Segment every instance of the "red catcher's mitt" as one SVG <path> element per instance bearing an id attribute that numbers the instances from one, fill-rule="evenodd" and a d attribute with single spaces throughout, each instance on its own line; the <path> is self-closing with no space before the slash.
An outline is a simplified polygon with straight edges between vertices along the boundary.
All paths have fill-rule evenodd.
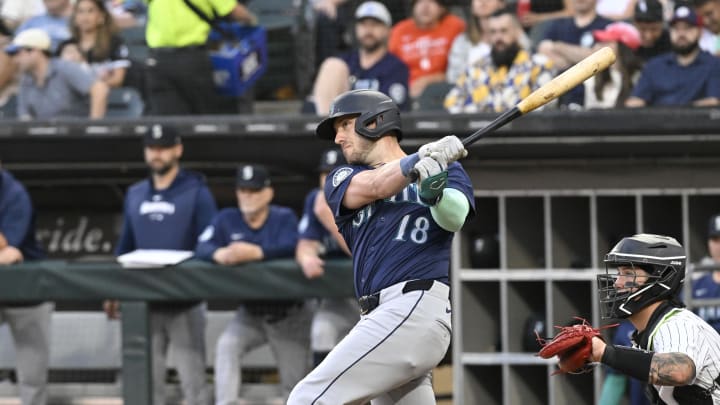
<path id="1" fill-rule="evenodd" d="M 589 360 L 592 353 L 592 337 L 602 338 L 600 331 L 604 329 L 617 326 L 618 324 L 609 325 L 599 328 L 594 328 L 583 318 L 575 317 L 583 323 L 570 326 L 556 326 L 554 327 L 561 330 L 552 340 L 548 341 L 539 337 L 536 332 L 537 340 L 543 347 L 537 355 L 543 358 L 548 359 L 557 355 L 559 359 L 559 370 L 553 373 L 553 375 L 563 373 L 579 374 L 588 372 L 592 370 Z"/>

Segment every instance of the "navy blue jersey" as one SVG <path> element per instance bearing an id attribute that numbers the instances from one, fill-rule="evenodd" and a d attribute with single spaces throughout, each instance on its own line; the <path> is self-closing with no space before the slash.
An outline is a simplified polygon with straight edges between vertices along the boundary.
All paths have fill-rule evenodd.
<path id="1" fill-rule="evenodd" d="M 713 274 L 711 271 L 693 282 L 692 294 L 693 298 L 702 298 L 706 299 L 715 298 L 720 298 L 720 285 L 713 280 Z M 702 306 L 693 310 L 699 316 L 714 328 L 720 332 L 720 306 Z"/>
<path id="2" fill-rule="evenodd" d="M 391 97 L 401 110 L 408 110 L 410 105 L 408 94 L 409 71 L 405 63 L 394 55 L 388 52 L 375 64 L 366 70 L 361 66 L 360 61 L 359 51 L 355 50 L 345 54 L 341 57 L 348 66 L 350 74 L 351 86 L 351 90 L 363 89 L 367 89 L 379 91 Z"/>
<path id="3" fill-rule="evenodd" d="M 322 224 L 314 213 L 314 203 L 320 188 L 315 188 L 309 192 L 305 199 L 303 213 L 298 226 L 299 239 L 304 239 L 318 241 L 323 245 L 324 249 L 323 256 L 328 257 L 342 257 L 346 256 L 336 240 Z"/>
<path id="4" fill-rule="evenodd" d="M 598 15 L 594 20 L 584 27 L 578 27 L 575 23 L 574 17 L 570 17 L 562 18 L 552 21 L 543 39 L 563 42 L 588 48 L 592 48 L 595 43 L 593 32 L 595 30 L 602 30 L 613 21 Z M 564 105 L 575 104 L 583 106 L 584 102 L 584 85 L 578 85 L 561 97 L 560 102 Z"/>
<path id="5" fill-rule="evenodd" d="M 18 181 L 7 170 L 0 170 L 0 231 L 7 241 L 8 245 L 16 248 L 21 252 L 25 261 L 43 258 L 45 256 L 36 239 L 35 228 L 35 215 L 30 198 L 24 186 Z"/>
<path id="6" fill-rule="evenodd" d="M 325 186 L 325 194 L 339 229 L 352 252 L 356 294 L 360 296 L 374 293 L 399 282 L 415 279 L 433 279 L 448 283 L 448 278 L 451 242 L 454 234 L 440 227 L 432 218 L 429 207 L 420 201 L 417 185 L 413 182 L 397 195 L 383 200 L 378 200 L 354 211 L 342 206 L 342 200 L 352 177 L 363 171 L 373 169 L 367 166 L 341 166 L 328 175 Z M 474 200 L 471 182 L 461 165 L 456 162 L 449 166 L 448 187 L 461 191 L 467 198 L 474 212 Z"/>
<path id="7" fill-rule="evenodd" d="M 198 173 L 181 170 L 168 188 L 163 190 L 155 190 L 151 179 L 140 181 L 129 188 L 125 199 L 124 210 L 124 221 L 120 238 L 116 247 L 116 254 L 120 255 L 138 249 L 161 249 L 194 250 L 199 235 L 209 224 L 217 209 L 214 199 L 206 185 L 203 177 Z"/>
<path id="8" fill-rule="evenodd" d="M 298 222 L 297 217 L 291 209 L 286 207 L 271 205 L 269 214 L 265 223 L 259 229 L 252 229 L 247 225 L 239 208 L 226 208 L 220 211 L 213 219 L 211 223 L 199 238 L 196 250 L 196 256 L 202 260 L 213 261 L 213 254 L 218 249 L 227 246 L 233 242 L 246 242 L 258 245 L 262 248 L 264 259 L 285 258 L 293 257 L 298 238 L 297 229 Z"/>

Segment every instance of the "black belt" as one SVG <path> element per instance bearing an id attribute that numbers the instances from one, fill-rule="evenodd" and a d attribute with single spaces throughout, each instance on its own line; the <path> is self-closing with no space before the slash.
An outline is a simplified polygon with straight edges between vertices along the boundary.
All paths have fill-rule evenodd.
<path id="1" fill-rule="evenodd" d="M 380 292 L 376 292 L 376 293 L 360 297 L 358 301 L 362 315 L 366 315 L 375 309 L 379 305 L 380 297 Z M 428 291 L 432 286 L 435 280 L 415 280 L 406 282 L 402 290 L 403 294 L 413 291 L 419 291 L 417 290 Z"/>

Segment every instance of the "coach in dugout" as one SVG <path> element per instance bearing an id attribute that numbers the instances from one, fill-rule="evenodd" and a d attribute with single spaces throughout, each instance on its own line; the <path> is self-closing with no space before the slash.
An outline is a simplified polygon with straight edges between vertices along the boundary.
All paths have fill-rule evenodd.
<path id="1" fill-rule="evenodd" d="M 192 251 L 201 232 L 210 222 L 217 210 L 215 201 L 201 174 L 183 169 L 178 165 L 184 149 L 175 127 L 154 124 L 144 136 L 144 148 L 145 160 L 151 172 L 150 177 L 129 187 L 124 204 L 124 221 L 115 254 L 120 255 L 139 249 L 168 249 Z M 165 405 L 165 370 L 168 345 L 172 343 L 174 350 L 174 362 L 180 376 L 185 405 L 207 405 L 209 395 L 205 378 L 205 304 L 201 302 L 168 302 L 153 304 L 150 309 L 153 368 L 153 404 Z M 105 310 L 111 318 L 117 317 L 117 302 L 105 302 Z"/>
<path id="2" fill-rule="evenodd" d="M 35 28 L 20 32 L 5 51 L 13 57 L 22 75 L 18 92 L 18 117 L 22 119 L 49 119 L 70 116 L 88 116 L 92 118 L 102 118 L 105 114 L 109 88 L 104 82 L 95 78 L 90 72 L 83 69 L 80 65 L 51 57 L 51 40 L 48 34 L 41 29 Z"/>
<path id="3" fill-rule="evenodd" d="M 8 323 L 13 337 L 15 346 L 20 397 L 23 405 L 44 405 L 47 401 L 47 373 L 49 358 L 50 336 L 50 323 L 53 303 L 3 304 L 0 308 L 0 324 Z M 0 168 L 0 266 L 44 258 L 44 254 L 39 246 L 35 237 L 35 216 L 30 198 L 24 186 L 7 171 Z"/>
<path id="4" fill-rule="evenodd" d="M 235 405 L 241 392 L 241 359 L 245 354 L 264 343 L 269 343 L 277 360 L 282 395 L 287 396 L 294 385 L 308 372 L 309 358 L 311 312 L 302 300 L 280 300 L 268 301 L 246 301 L 237 309 L 234 317 L 223 331 L 217 342 L 215 361 L 215 405 Z M 272 204 L 274 193 L 269 173 L 264 166 L 247 164 L 238 168 L 236 182 L 237 207 L 225 208 L 218 213 L 200 237 L 196 250 L 196 257 L 223 265 L 238 265 L 258 261 L 292 257 L 298 239 L 296 215 L 290 208 Z"/>
<path id="5" fill-rule="evenodd" d="M 652 59 L 646 64 L 630 98 L 625 103 L 626 107 L 665 106 L 715 106 L 720 104 L 720 60 L 699 48 L 699 42 L 701 35 L 701 20 L 691 7 L 681 5 L 675 9 L 670 24 L 672 51 Z"/>

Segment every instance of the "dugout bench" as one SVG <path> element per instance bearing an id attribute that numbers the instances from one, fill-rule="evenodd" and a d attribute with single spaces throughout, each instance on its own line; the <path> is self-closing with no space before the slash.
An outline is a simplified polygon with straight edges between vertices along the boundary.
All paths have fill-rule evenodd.
<path id="1" fill-rule="evenodd" d="M 263 300 L 326 297 L 348 297 L 353 295 L 351 262 L 347 260 L 327 260 L 325 277 L 308 281 L 293 260 L 285 259 L 227 267 L 192 260 L 173 267 L 126 269 L 115 263 L 76 263 L 64 261 L 38 261 L 0 268 L 0 296 L 3 302 L 17 303 L 48 300 L 66 302 L 111 299 L 120 299 L 122 307 L 122 374 L 124 403 L 136 405 L 152 405 L 151 353 L 148 303 L 168 301 L 229 300 Z"/>

